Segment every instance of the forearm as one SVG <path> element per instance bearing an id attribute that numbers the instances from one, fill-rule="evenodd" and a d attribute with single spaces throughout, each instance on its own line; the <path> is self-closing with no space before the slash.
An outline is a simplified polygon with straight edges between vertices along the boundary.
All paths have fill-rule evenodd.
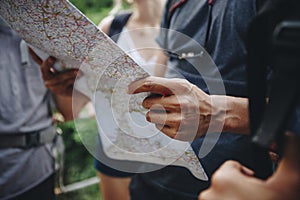
<path id="1" fill-rule="evenodd" d="M 53 95 L 54 97 L 55 104 L 57 111 L 63 115 L 65 121 L 69 121 L 73 119 L 72 104 L 72 97 L 57 95 Z"/>
<path id="2" fill-rule="evenodd" d="M 86 96 L 75 90 L 73 96 L 73 97 L 66 96 L 60 95 L 54 95 L 54 98 L 57 110 L 64 116 L 65 121 L 69 121 L 75 119 L 73 118 L 77 118 L 79 113 L 89 100 Z"/>
<path id="3" fill-rule="evenodd" d="M 212 95 L 211 98 L 212 98 L 214 102 L 224 102 L 221 104 L 225 106 L 223 106 L 215 105 L 218 106 L 215 118 L 217 121 L 217 123 L 224 123 L 223 126 L 223 132 L 229 132 L 241 134 L 247 134 L 247 136 L 250 132 L 249 125 L 248 103 L 248 98 L 244 98 L 234 97 L 230 96 Z"/>

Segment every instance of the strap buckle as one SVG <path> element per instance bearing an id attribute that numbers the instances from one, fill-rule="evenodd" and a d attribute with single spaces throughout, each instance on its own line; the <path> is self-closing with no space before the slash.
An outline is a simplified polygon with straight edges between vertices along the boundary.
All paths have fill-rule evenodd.
<path id="1" fill-rule="evenodd" d="M 25 148 L 29 148 L 36 147 L 40 145 L 41 145 L 40 139 L 40 135 L 38 131 L 36 131 L 25 135 L 26 143 L 26 144 Z"/>

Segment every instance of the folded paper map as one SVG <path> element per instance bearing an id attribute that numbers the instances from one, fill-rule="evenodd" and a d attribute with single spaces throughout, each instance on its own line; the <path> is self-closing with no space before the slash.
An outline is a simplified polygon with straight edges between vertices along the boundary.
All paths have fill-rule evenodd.
<path id="1" fill-rule="evenodd" d="M 199 160 L 188 142 L 183 142 L 171 139 L 160 132 L 151 124 L 145 121 L 145 111 L 140 104 L 147 94 L 129 95 L 126 93 L 128 84 L 135 80 L 148 76 L 144 69 L 136 64 L 133 59 L 123 51 L 108 37 L 100 30 L 67 0 L 0 0 L 0 14 L 15 31 L 30 45 L 35 47 L 58 59 L 63 67 L 68 68 L 79 68 L 85 75 L 76 82 L 76 88 L 83 93 L 90 97 L 95 107 L 102 144 L 104 152 L 111 158 L 120 160 L 133 161 L 156 164 L 164 166 L 169 165 L 175 165 L 187 168 L 196 177 L 202 180 L 207 180 L 207 177 L 203 169 Z"/>

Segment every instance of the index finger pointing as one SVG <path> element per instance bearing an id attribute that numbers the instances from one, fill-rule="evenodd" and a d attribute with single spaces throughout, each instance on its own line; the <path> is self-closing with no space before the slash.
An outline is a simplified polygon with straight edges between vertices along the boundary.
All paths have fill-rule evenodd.
<path id="1" fill-rule="evenodd" d="M 164 96 L 170 95 L 175 93 L 169 88 L 167 83 L 169 79 L 163 78 L 150 76 L 133 82 L 128 86 L 128 93 L 131 94 L 135 94 L 143 92 L 149 92 L 157 94 L 160 94 Z"/>

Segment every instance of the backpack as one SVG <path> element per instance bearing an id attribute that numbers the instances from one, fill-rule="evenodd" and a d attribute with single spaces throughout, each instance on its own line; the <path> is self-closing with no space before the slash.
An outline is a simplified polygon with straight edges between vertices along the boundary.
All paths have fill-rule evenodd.
<path id="1" fill-rule="evenodd" d="M 119 38 L 119 36 L 130 17 L 131 17 L 132 13 L 121 13 L 123 14 L 116 15 L 111 24 L 110 27 L 108 35 L 114 42 L 117 42 Z"/>
<path id="2" fill-rule="evenodd" d="M 250 26 L 248 41 L 248 81 L 249 95 L 250 121 L 251 131 L 254 136 L 252 142 L 267 150 L 272 142 L 276 142 L 279 147 L 279 154 L 283 148 L 283 136 L 291 115 L 299 103 L 300 91 L 300 59 L 299 55 L 300 49 L 300 0 L 272 0 L 265 3 L 260 10 Z M 268 68 L 272 71 L 271 82 L 268 82 L 267 73 Z M 267 96 L 269 99 L 269 104 L 266 103 Z"/>

